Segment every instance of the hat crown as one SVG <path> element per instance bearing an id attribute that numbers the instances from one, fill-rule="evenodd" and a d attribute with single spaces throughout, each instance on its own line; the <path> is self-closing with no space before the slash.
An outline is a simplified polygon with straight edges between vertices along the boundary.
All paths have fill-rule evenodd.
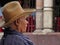
<path id="1" fill-rule="evenodd" d="M 11 2 L 10 2 L 5 5 L 4 4 L 3 11 L 3 15 L 5 19 L 5 22 L 7 22 L 14 17 L 14 16 L 19 15 L 24 12 L 24 11 L 21 6 L 19 2 L 17 1 L 13 1 Z"/>

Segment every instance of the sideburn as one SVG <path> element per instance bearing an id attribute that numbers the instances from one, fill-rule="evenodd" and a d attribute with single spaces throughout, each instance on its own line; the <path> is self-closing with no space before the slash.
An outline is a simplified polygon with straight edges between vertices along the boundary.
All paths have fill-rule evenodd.
<path id="1" fill-rule="evenodd" d="M 13 22 L 16 27 L 17 27 L 16 21 Z"/>
<path id="2" fill-rule="evenodd" d="M 19 32 L 21 32 L 23 31 L 18 29 L 19 28 L 17 24 L 18 22 L 18 20 L 17 20 L 13 22 L 15 23 L 14 24 L 16 27 Z M 17 22 L 16 23 L 16 21 L 17 21 Z"/>

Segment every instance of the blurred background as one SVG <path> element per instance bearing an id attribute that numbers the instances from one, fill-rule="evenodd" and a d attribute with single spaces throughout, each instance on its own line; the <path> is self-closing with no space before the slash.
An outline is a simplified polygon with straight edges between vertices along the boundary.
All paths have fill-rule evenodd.
<path id="1" fill-rule="evenodd" d="M 36 12 L 33 12 L 27 19 L 29 22 L 27 29 L 27 32 L 34 32 L 35 31 L 36 32 L 38 30 L 53 30 L 55 32 L 60 32 L 60 1 L 58 0 L 0 0 L 0 33 L 1 31 L 1 26 L 3 25 L 4 21 L 2 21 L 3 19 L 2 20 L 3 17 L 1 11 L 1 7 L 2 7 L 7 3 L 11 1 L 19 1 L 21 5 L 24 9 L 29 9 L 27 10 L 34 9 L 36 10 Z M 2 22 L 3 22 L 3 23 L 2 24 Z"/>
<path id="2" fill-rule="evenodd" d="M 3 33 L 2 25 L 5 23 L 4 20 L 3 15 L 2 17 L 3 13 L 2 15 L 2 10 L 1 10 L 3 6 L 7 3 L 11 1 L 19 1 L 22 7 L 26 10 L 32 10 L 33 9 L 37 11 L 35 12 L 33 12 L 29 17 L 28 16 L 26 20 L 29 22 L 28 26 L 26 30 L 26 33 L 29 33 L 24 35 L 26 35 L 32 40 L 35 45 L 60 45 L 60 0 L 0 0 L 0 39 L 2 37 Z"/>

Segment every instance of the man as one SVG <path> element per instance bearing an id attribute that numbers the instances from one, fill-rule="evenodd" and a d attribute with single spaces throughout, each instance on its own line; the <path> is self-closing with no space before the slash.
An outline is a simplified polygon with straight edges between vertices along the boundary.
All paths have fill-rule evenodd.
<path id="1" fill-rule="evenodd" d="M 33 45 L 33 43 L 28 39 L 30 38 L 25 37 L 22 33 L 26 32 L 26 29 L 28 22 L 26 19 L 26 17 L 30 14 L 36 10 L 30 10 L 32 11 L 28 10 L 29 11 L 26 10 L 25 12 L 18 1 L 13 1 L 11 2 L 10 2 L 6 4 L 2 7 L 2 12 L 5 20 L 5 24 L 2 26 L 6 29 L 4 29 L 4 34 L 1 40 L 1 44 L 0 45 Z"/>

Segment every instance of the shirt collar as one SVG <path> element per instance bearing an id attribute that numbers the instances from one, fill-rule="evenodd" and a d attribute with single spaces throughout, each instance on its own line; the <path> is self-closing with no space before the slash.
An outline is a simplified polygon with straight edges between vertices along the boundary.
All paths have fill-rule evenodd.
<path id="1" fill-rule="evenodd" d="M 4 34 L 8 35 L 8 34 L 12 35 L 10 34 L 14 35 L 12 34 L 17 35 L 23 36 L 23 34 L 22 33 L 15 30 L 10 29 L 6 28 L 4 31 Z"/>

